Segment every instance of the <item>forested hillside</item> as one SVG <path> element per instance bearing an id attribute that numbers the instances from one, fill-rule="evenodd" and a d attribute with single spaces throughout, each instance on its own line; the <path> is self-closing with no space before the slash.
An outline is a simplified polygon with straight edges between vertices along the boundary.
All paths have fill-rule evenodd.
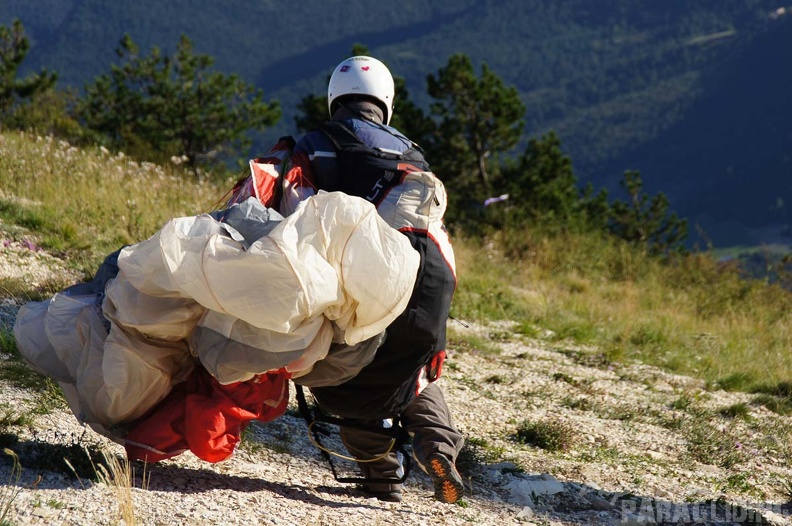
<path id="1" fill-rule="evenodd" d="M 218 70 L 237 73 L 264 90 L 267 98 L 280 99 L 285 115 L 263 141 L 294 131 L 294 108 L 304 94 L 321 92 L 332 67 L 359 41 L 390 65 L 395 74 L 407 78 L 410 95 L 418 105 L 427 106 L 425 77 L 439 70 L 453 53 L 466 53 L 477 66 L 484 63 L 519 91 L 526 106 L 526 138 L 556 129 L 581 181 L 609 187 L 615 196 L 624 169 L 640 170 L 650 191 L 666 191 L 678 213 L 704 226 L 706 236 L 717 244 L 756 243 L 769 239 L 755 232 L 772 226 L 776 234 L 790 221 L 785 207 L 792 201 L 789 152 L 792 146 L 790 91 L 792 15 L 782 13 L 784 0 L 679 0 L 647 3 L 634 0 L 480 0 L 384 3 L 363 0 L 329 1 L 306 0 L 297 4 L 233 0 L 222 2 L 176 0 L 164 3 L 147 0 L 0 0 L 0 25 L 21 18 L 33 43 L 25 68 L 33 72 L 45 67 L 59 72 L 61 86 L 80 87 L 108 69 L 116 58 L 113 51 L 123 33 L 129 33 L 144 51 L 155 45 L 169 52 L 183 33 L 193 40 L 197 51 L 214 56 Z"/>
<path id="2" fill-rule="evenodd" d="M 737 48 L 724 59 L 718 68 L 712 68 L 702 78 L 702 91 L 706 96 L 699 97 L 673 125 L 648 142 L 620 157 L 618 162 L 642 169 L 648 189 L 662 189 L 674 198 L 677 208 L 692 217 L 699 211 L 698 220 L 714 239 L 729 239 L 736 243 L 750 244 L 758 238 L 770 241 L 788 238 L 791 213 L 788 207 L 792 198 L 792 127 L 790 123 L 792 112 L 792 60 L 792 19 L 782 24 L 774 24 L 752 41 Z M 608 164 L 615 170 L 620 168 L 613 161 Z M 776 226 L 768 228 L 768 222 Z"/>

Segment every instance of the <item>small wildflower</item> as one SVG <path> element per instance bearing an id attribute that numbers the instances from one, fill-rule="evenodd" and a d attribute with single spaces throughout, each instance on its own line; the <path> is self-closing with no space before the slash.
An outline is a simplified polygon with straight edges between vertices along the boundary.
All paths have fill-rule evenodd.
<path id="1" fill-rule="evenodd" d="M 22 241 L 23 246 L 24 246 L 29 250 L 36 252 L 40 251 L 42 249 L 39 247 L 34 243 L 26 239 Z"/>

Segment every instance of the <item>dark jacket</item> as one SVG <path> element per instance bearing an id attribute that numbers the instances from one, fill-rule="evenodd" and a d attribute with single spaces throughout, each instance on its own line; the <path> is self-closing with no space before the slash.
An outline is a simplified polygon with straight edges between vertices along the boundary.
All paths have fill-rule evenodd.
<path id="1" fill-rule="evenodd" d="M 452 254 L 445 231 L 416 225 L 390 223 L 393 214 L 387 211 L 389 207 L 408 206 L 409 199 L 386 199 L 390 189 L 397 193 L 407 186 L 410 193 L 423 192 L 428 198 L 429 206 L 442 206 L 438 198 L 429 195 L 434 189 L 432 181 L 438 181 L 429 172 L 425 160 L 413 158 L 412 168 L 423 163 L 421 173 L 400 174 L 384 192 L 372 200 L 383 218 L 406 235 L 422 259 L 412 296 L 406 310 L 389 326 L 384 343 L 379 347 L 373 360 L 351 379 L 337 386 L 311 388 L 319 404 L 329 411 L 345 417 L 358 418 L 383 418 L 395 416 L 418 394 L 426 382 L 435 380 L 439 376 L 446 343 L 446 322 L 456 281 Z M 318 130 L 309 133 L 296 144 L 294 157 L 295 169 L 301 170 L 301 176 L 313 182 L 317 190 L 360 189 L 350 194 L 365 198 L 376 193 L 364 189 L 372 185 L 356 186 L 357 180 L 344 180 L 361 177 L 361 173 L 346 173 L 339 169 L 339 153 L 326 134 Z M 363 102 L 353 108 L 341 108 L 333 117 L 334 121 L 344 123 L 366 146 L 388 152 L 404 153 L 415 149 L 413 143 L 396 129 L 362 117 L 373 115 Z"/>

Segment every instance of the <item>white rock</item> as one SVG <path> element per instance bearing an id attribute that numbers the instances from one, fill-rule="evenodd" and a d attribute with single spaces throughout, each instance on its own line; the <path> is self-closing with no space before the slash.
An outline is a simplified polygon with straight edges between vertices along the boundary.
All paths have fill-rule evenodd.
<path id="1" fill-rule="evenodd" d="M 505 478 L 510 480 L 504 487 L 510 494 L 509 501 L 516 504 L 532 506 L 536 497 L 547 495 L 553 495 L 564 491 L 564 485 L 549 474 L 535 475 L 532 476 L 520 474 L 508 474 Z"/>

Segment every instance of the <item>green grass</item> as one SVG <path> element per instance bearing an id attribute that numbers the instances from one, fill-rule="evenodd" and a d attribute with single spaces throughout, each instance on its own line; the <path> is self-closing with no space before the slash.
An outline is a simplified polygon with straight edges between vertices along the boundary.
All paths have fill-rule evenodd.
<path id="1" fill-rule="evenodd" d="M 487 240 L 455 239 L 460 280 L 451 312 L 458 318 L 474 320 L 515 320 L 517 330 L 526 337 L 544 340 L 579 363 L 606 367 L 617 361 L 639 361 L 706 380 L 711 387 L 749 391 L 767 383 L 776 384 L 792 379 L 792 296 L 791 292 L 759 280 L 745 280 L 734 265 L 721 263 L 708 253 L 696 253 L 665 261 L 650 257 L 638 248 L 595 235 L 544 232 L 537 228 L 527 227 L 521 231 L 501 232 Z"/>
<path id="2" fill-rule="evenodd" d="M 0 278 L 0 297 L 9 298 L 15 298 L 21 301 L 40 301 L 49 298 L 57 292 L 74 283 L 73 280 L 65 276 L 59 275 L 49 280 L 45 280 L 37 286 L 33 287 L 22 279 L 16 278 Z"/>
<path id="3" fill-rule="evenodd" d="M 719 414 L 727 418 L 734 419 L 750 420 L 750 416 L 751 412 L 749 405 L 744 403 L 737 403 L 726 407 L 722 408 L 718 411 Z"/>
<path id="4" fill-rule="evenodd" d="M 692 459 L 705 464 L 713 465 L 728 469 L 741 462 L 745 461 L 748 455 L 741 443 L 741 438 L 729 429 L 723 429 L 701 414 L 686 419 L 680 429 L 688 443 L 688 453 Z"/>
<path id="5" fill-rule="evenodd" d="M 499 462 L 504 461 L 505 451 L 503 447 L 493 446 L 490 442 L 485 439 L 473 436 L 467 436 L 457 459 L 456 464 L 461 474 L 466 477 L 471 478 L 481 474 L 482 466 Z M 515 465 L 515 470 L 520 471 L 519 467 Z"/>
<path id="6" fill-rule="evenodd" d="M 0 434 L 7 432 L 9 428 L 27 426 L 32 424 L 33 420 L 31 414 L 21 414 L 7 404 L 0 404 Z"/>
<path id="7" fill-rule="evenodd" d="M 469 352 L 482 354 L 492 356 L 500 355 L 501 351 L 497 345 L 493 345 L 489 339 L 454 329 L 448 333 L 448 347 L 464 352 Z"/>
<path id="8" fill-rule="evenodd" d="M 66 256 L 73 265 L 89 274 L 93 272 L 104 256 L 123 245 L 140 241 L 151 235 L 172 217 L 197 214 L 209 210 L 231 184 L 227 181 L 220 186 L 206 182 L 201 184 L 191 182 L 176 168 L 136 162 L 122 155 L 113 155 L 97 148 L 78 149 L 56 139 L 20 133 L 2 132 L 0 138 L 0 217 L 5 231 L 6 224 L 16 226 L 15 230 L 6 232 L 6 237 L 34 236 L 37 243 L 51 252 Z"/>

